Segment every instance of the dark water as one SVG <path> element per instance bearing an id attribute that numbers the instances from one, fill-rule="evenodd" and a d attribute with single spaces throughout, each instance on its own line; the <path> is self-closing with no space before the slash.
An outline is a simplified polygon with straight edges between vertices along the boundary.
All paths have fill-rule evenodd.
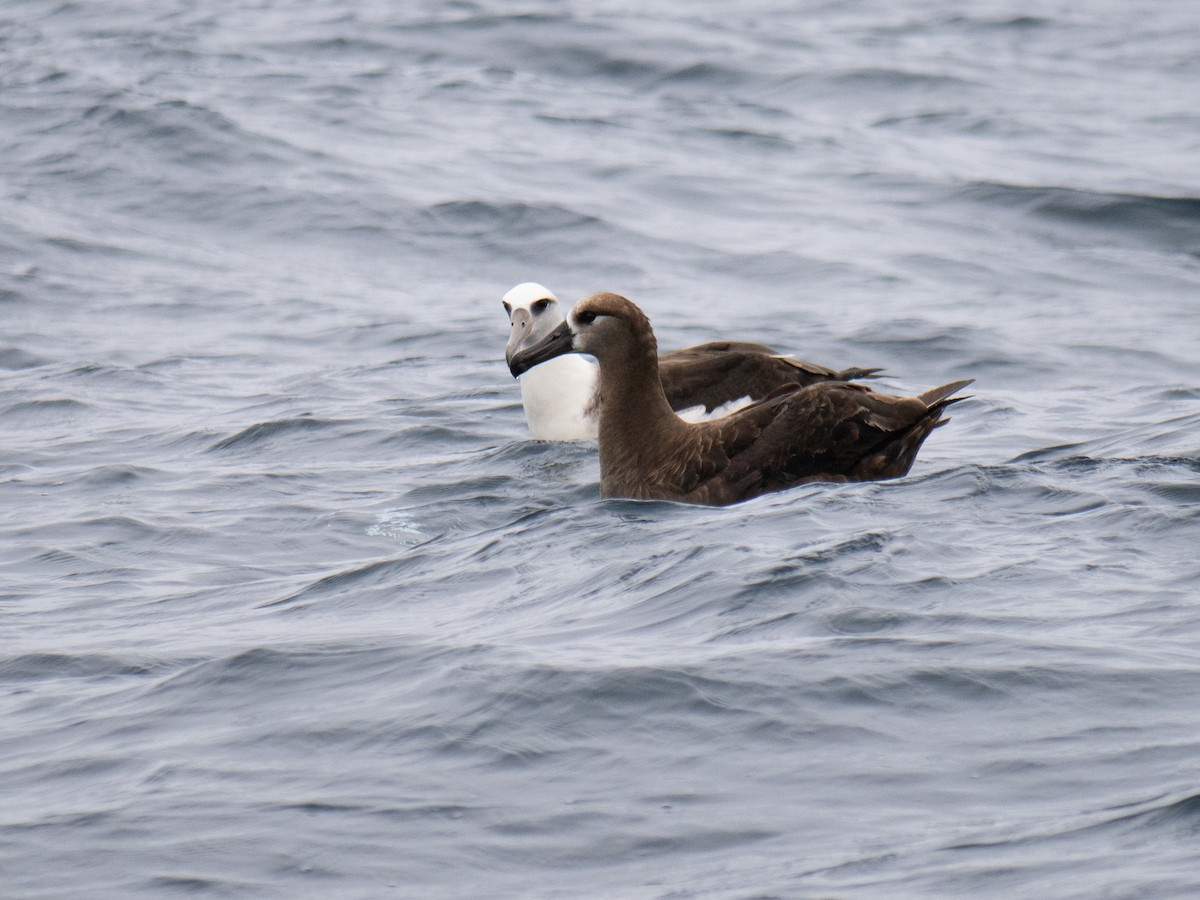
<path id="1" fill-rule="evenodd" d="M 124 897 L 1168 897 L 1200 893 L 1200 137 L 1200 27 L 1194 3 L 698 3 L 81 2 L 8 0 L 0 16 L 0 895 Z M 807 487 L 722 510 L 598 500 L 595 447 L 531 443 L 504 363 L 501 293 L 522 280 L 542 281 L 568 300 L 598 289 L 624 292 L 648 309 L 665 347 L 725 337 L 764 341 L 830 365 L 885 366 L 903 391 L 974 376 L 974 394 L 928 442 L 910 477 L 894 483 Z"/>

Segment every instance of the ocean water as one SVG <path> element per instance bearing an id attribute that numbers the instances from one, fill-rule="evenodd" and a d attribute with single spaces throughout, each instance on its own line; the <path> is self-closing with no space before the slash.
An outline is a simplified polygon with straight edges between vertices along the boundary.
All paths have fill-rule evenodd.
<path id="1" fill-rule="evenodd" d="M 0 889 L 3 897 L 612 897 L 617 898 L 1180 897 L 1200 894 L 1200 134 L 1200 22 L 1193 2 L 967 3 L 449 2 L 7 0 L 0 12 Z M 599 499 L 595 446 L 532 443 L 501 352 L 508 332 L 499 297 L 520 280 L 543 281 L 567 301 L 597 290 L 621 291 L 647 309 L 664 348 L 721 338 L 763 341 L 826 365 L 884 366 L 898 392 L 974 377 L 973 391 L 898 482 L 804 487 L 722 510 Z"/>

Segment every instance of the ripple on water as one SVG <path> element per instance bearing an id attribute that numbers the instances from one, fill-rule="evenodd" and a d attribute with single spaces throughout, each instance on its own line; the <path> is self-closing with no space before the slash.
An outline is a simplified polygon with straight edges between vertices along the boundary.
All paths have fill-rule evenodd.
<path id="1" fill-rule="evenodd" d="M 63 397 L 18 402 L 0 410 L 0 417 L 9 420 L 13 423 L 37 424 L 48 423 L 58 424 L 93 411 L 94 407 L 84 401 Z"/>
<path id="2" fill-rule="evenodd" d="M 277 438 L 334 428 L 346 424 L 345 420 L 328 420 L 312 417 L 295 417 L 259 423 L 246 428 L 213 444 L 210 449 L 214 452 L 248 449 Z"/>
<path id="3" fill-rule="evenodd" d="M 29 353 L 17 347 L 0 347 L 0 369 L 14 371 L 39 367 L 48 364 L 49 360 Z M 0 290 L 0 302 L 3 302 L 3 292 Z"/>
<path id="4" fill-rule="evenodd" d="M 1093 191 L 1054 186 L 1030 186 L 989 182 L 980 182 L 962 189 L 959 196 L 969 202 L 1016 211 L 1033 217 L 1066 224 L 1111 239 L 1167 251 L 1200 254 L 1200 198 L 1162 196 Z"/>

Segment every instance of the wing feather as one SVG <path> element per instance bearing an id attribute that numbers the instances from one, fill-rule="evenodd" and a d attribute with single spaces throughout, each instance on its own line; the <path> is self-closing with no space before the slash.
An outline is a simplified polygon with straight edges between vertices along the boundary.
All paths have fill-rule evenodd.
<path id="1" fill-rule="evenodd" d="M 810 481 L 839 481 L 897 477 L 907 472 L 924 438 L 939 422 L 942 409 L 956 399 L 944 399 L 962 384 L 951 385 L 946 393 L 926 392 L 939 398 L 930 406 L 917 397 L 902 397 L 876 392 L 863 385 L 835 382 L 825 382 L 783 392 L 723 419 L 696 425 L 695 439 L 671 466 L 675 488 L 693 502 L 724 504 Z"/>
<path id="2" fill-rule="evenodd" d="M 789 357 L 772 355 L 765 346 L 716 342 L 665 355 L 659 359 L 659 372 L 669 404 L 676 410 L 697 406 L 710 410 L 725 403 L 747 396 L 757 399 L 763 398 L 782 388 L 795 388 L 823 382 L 874 376 L 878 369 L 849 369 L 840 371 Z"/>

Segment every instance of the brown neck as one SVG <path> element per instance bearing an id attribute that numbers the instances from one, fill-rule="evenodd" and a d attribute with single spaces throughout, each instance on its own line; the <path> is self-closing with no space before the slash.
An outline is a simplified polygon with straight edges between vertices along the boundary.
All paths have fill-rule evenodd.
<path id="1" fill-rule="evenodd" d="M 659 376 L 656 346 L 640 347 L 629 357 L 607 366 L 601 361 L 599 387 L 600 403 L 599 443 L 602 482 L 614 471 L 637 471 L 654 462 L 657 449 L 677 432 L 686 430 L 687 424 L 677 417 L 668 402 Z"/>

